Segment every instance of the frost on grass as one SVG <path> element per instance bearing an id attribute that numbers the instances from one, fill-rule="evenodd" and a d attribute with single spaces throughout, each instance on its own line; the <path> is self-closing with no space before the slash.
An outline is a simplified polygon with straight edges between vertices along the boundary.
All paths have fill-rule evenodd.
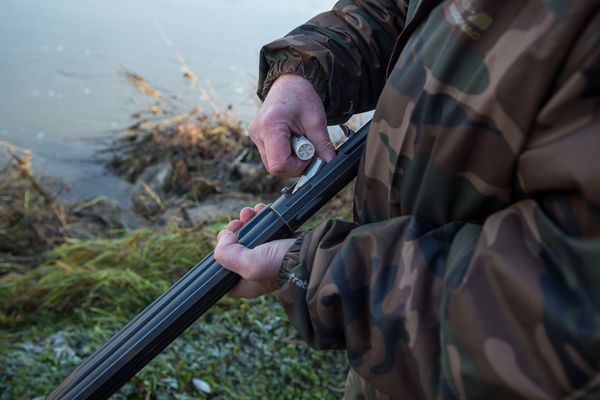
<path id="1" fill-rule="evenodd" d="M 0 177 L 0 246 L 0 290 L 0 400 L 43 398 L 75 367 L 213 248 L 216 233 L 230 217 L 219 212 L 228 201 L 235 200 L 238 211 L 244 201 L 272 196 L 284 185 L 281 181 L 270 177 L 261 165 L 257 152 L 229 107 L 221 108 L 209 100 L 205 106 L 185 107 L 172 96 L 157 90 L 138 75 L 126 71 L 125 77 L 150 99 L 151 103 L 136 114 L 130 127 L 117 136 L 110 151 L 112 168 L 134 184 L 132 199 L 134 208 L 152 222 L 181 204 L 187 219 L 197 221 L 190 230 L 176 226 L 164 226 L 127 232 L 122 230 L 107 238 L 104 231 L 119 227 L 118 218 L 109 218 L 94 211 L 108 206 L 105 199 L 90 199 L 77 204 L 64 204 L 32 174 L 27 151 L 6 145 Z M 245 398 L 318 399 L 340 398 L 346 369 L 343 352 L 314 352 L 299 340 L 273 296 L 247 302 L 225 299 L 219 303 L 113 396 L 117 399 L 232 399 Z M 312 224 L 328 217 L 342 216 L 349 218 L 350 191 L 337 196 Z M 91 223 L 81 223 L 86 215 L 104 221 L 105 230 L 94 230 Z M 189 69 L 184 69 L 184 77 L 201 92 L 197 78 Z M 210 98 L 209 90 L 200 94 L 205 100 Z M 23 269 L 23 259 L 30 265 Z"/>

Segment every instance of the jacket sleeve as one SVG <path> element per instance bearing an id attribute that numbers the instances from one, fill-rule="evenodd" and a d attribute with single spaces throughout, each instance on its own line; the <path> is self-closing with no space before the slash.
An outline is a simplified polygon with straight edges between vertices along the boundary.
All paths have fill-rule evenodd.
<path id="1" fill-rule="evenodd" d="M 337 2 L 332 11 L 322 13 L 291 32 L 283 38 L 267 45 L 261 50 L 260 61 L 258 95 L 263 100 L 276 77 L 288 73 L 300 75 L 312 82 L 324 103 L 329 122 L 334 123 L 346 120 L 355 113 L 373 109 L 385 81 L 385 70 L 392 53 L 395 41 L 402 29 L 405 19 L 405 3 L 400 0 L 345 0 Z"/>
<path id="2" fill-rule="evenodd" d="M 462 398 L 558 398 L 564 396 L 582 397 L 600 394 L 600 105 L 600 57 L 596 54 L 595 61 L 574 67 L 538 114 L 537 121 L 519 158 L 516 180 L 523 191 L 521 199 L 479 223 L 455 222 L 437 227 L 429 226 L 417 216 L 405 216 L 362 226 L 340 221 L 329 221 L 300 237 L 287 254 L 280 277 L 280 296 L 290 319 L 308 343 L 317 348 L 346 348 L 349 360 L 358 373 L 388 394 L 402 392 L 406 399 L 420 397 L 424 386 Z"/>

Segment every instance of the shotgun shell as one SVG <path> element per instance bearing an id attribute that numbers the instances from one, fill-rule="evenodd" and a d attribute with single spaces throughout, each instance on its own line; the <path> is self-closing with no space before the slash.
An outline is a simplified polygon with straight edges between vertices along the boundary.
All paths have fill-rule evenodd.
<path id="1" fill-rule="evenodd" d="M 304 160 L 308 160 L 312 158 L 315 152 L 314 146 L 306 137 L 294 135 L 291 139 L 291 143 L 292 149 L 294 153 L 299 159 Z"/>

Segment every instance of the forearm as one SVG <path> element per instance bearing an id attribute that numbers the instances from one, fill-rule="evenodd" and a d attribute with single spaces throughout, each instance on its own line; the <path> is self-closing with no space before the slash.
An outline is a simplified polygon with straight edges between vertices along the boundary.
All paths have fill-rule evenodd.
<path id="1" fill-rule="evenodd" d="M 264 47 L 261 52 L 258 95 L 263 99 L 274 80 L 282 74 L 291 73 L 300 75 L 312 82 L 324 103 L 329 123 L 338 122 L 349 118 L 352 114 L 373 108 L 385 81 L 385 70 L 396 40 L 404 24 L 406 5 L 401 1 L 363 1 L 357 0 L 337 3 L 332 11 L 321 14 L 291 32 L 287 36 Z"/>

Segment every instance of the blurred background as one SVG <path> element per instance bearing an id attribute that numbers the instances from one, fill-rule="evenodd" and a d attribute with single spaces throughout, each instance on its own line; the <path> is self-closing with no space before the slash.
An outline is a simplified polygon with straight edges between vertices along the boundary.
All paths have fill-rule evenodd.
<path id="1" fill-rule="evenodd" d="M 90 161 L 103 145 L 102 139 L 111 140 L 114 131 L 128 126 L 131 114 L 138 109 L 134 103 L 135 89 L 126 84 L 121 71 L 127 69 L 141 75 L 158 89 L 177 94 L 193 105 L 198 94 L 183 83 L 177 52 L 182 55 L 201 83 L 210 82 L 222 106 L 233 105 L 237 118 L 247 123 L 256 109 L 255 87 L 258 70 L 258 54 L 261 46 L 285 34 L 317 13 L 331 8 L 334 2 L 329 0 L 218 0 L 144 0 L 56 0 L 52 1 L 26 0 L 3 0 L 0 14 L 0 139 L 31 150 L 34 171 L 43 171 L 63 180 L 70 190 L 63 195 L 67 198 L 79 198 L 105 194 L 107 186 L 111 188 L 112 195 L 122 201 L 128 192 L 128 184 L 105 171 L 102 165 Z"/>

